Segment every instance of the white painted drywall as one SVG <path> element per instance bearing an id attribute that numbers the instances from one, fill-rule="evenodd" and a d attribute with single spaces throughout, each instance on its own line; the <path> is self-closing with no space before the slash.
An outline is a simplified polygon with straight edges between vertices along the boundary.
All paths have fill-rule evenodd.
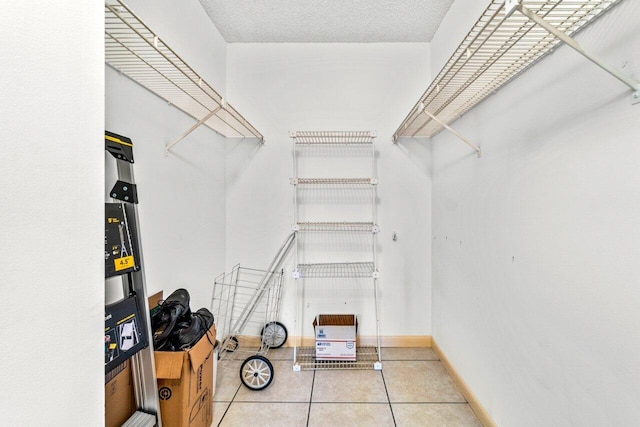
<path id="1" fill-rule="evenodd" d="M 127 0 L 126 5 L 162 40 L 181 58 L 200 75 L 219 93 L 224 97 L 226 88 L 226 42 L 201 5 L 198 0 L 183 0 L 178 2 L 170 0 Z"/>
<path id="2" fill-rule="evenodd" d="M 0 105 L 1 128 L 0 185 L 3 197 L 0 209 L 0 260 L 2 275 L 0 294 L 3 306 L 0 316 L 0 337 L 4 345 L 0 373 L 0 415 L 3 425 L 60 426 L 100 425 L 104 419 L 103 342 L 100 332 L 104 324 L 102 240 L 104 160 L 103 131 L 104 95 L 103 52 L 103 6 L 95 2 L 63 2 L 32 4 L 16 1 L 3 3 L 3 24 L 0 28 L 0 91 L 3 101 Z"/>
<path id="3" fill-rule="evenodd" d="M 229 44 L 228 49 L 228 92 L 230 100 L 267 137 L 264 147 L 247 141 L 227 144 L 227 268 L 236 263 L 255 268 L 266 268 L 284 239 L 291 232 L 293 221 L 293 189 L 289 182 L 292 172 L 292 145 L 287 132 L 299 130 L 377 130 L 378 222 L 382 230 L 379 235 L 380 303 L 381 335 L 431 335 L 430 266 L 430 151 L 427 145 L 416 143 L 394 146 L 390 138 L 429 80 L 429 44 L 393 44 Z M 320 312 L 355 312 L 361 316 L 361 335 L 375 335 L 371 282 L 342 283 L 317 281 L 304 299 L 306 304 L 303 335 L 312 336 L 311 317 Z M 294 281 L 291 277 L 292 260 L 290 256 L 288 263 L 281 320 L 291 329 L 294 322 Z M 320 158 L 319 176 L 340 176 L 336 164 L 343 162 L 338 154 Z M 329 214 L 329 207 L 318 206 L 311 220 L 319 221 Z M 351 206 L 343 200 L 345 220 Z M 358 175 L 348 164 L 347 176 Z M 399 238 L 392 242 L 394 231 Z"/>
<path id="4" fill-rule="evenodd" d="M 225 266 L 225 139 L 205 126 L 199 128 L 174 147 L 167 157 L 163 148 L 176 140 L 194 124 L 194 120 L 126 77 L 106 66 L 106 129 L 131 138 L 134 144 L 134 173 L 138 185 L 140 224 L 148 295 L 163 289 L 165 297 L 178 288 L 186 288 L 190 292 L 192 310 L 210 306 L 213 278 Z M 129 1 L 128 6 L 199 74 L 220 92 L 224 93 L 226 73 L 226 44 L 203 10 L 199 2 L 194 0 L 186 2 L 155 2 Z M 111 156 L 105 155 L 107 167 L 106 193 L 116 181 L 115 163 Z M 118 286 L 111 286 L 107 296 L 108 300 L 120 298 Z"/>
<path id="5" fill-rule="evenodd" d="M 445 132 L 433 138 L 433 336 L 494 419 L 503 426 L 578 425 L 636 425 L 640 417 L 636 400 L 640 393 L 640 342 L 637 338 L 640 327 L 640 279 L 638 264 L 640 257 L 640 172 L 639 163 L 640 105 L 631 106 L 630 89 L 564 45 L 452 125 L 482 148 L 484 156 L 479 160 L 468 147 Z M 640 3 L 627 1 L 616 7 L 577 36 L 579 42 L 625 72 L 640 80 Z M 446 36 L 464 35 L 469 27 L 456 26 L 465 18 L 461 15 L 439 29 Z M 461 5 L 475 2 L 458 0 L 452 10 L 465 11 Z"/>

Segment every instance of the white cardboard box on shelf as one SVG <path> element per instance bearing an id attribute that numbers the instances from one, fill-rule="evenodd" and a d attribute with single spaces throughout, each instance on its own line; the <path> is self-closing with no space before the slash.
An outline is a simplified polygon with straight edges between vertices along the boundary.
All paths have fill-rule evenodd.
<path id="1" fill-rule="evenodd" d="M 356 348 L 357 320 L 356 315 L 352 314 L 346 315 L 317 315 L 313 323 L 315 335 L 316 360 L 356 361 Z"/>

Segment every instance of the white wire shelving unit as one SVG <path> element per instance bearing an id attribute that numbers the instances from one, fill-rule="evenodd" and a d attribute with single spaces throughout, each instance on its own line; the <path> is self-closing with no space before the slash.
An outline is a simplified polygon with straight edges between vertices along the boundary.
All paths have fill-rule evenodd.
<path id="1" fill-rule="evenodd" d="M 460 44 L 448 61 L 397 129 L 393 136 L 394 144 L 401 137 L 432 137 L 446 128 L 481 155 L 481 149 L 452 129 L 449 125 L 486 98 L 548 54 L 562 41 L 630 87 L 634 91 L 632 103 L 640 102 L 640 84 L 604 62 L 583 48 L 570 37 L 622 0 L 492 0 L 488 7 Z"/>
<path id="2" fill-rule="evenodd" d="M 201 125 L 205 125 L 224 137 L 233 138 L 257 138 L 260 142 L 264 142 L 264 136 L 235 109 L 210 85 L 146 25 L 120 0 L 106 0 L 105 5 L 105 62 L 110 66 L 139 84 L 196 120 L 195 124 L 172 143 L 164 147 L 167 153 L 179 142 Z"/>
<path id="3" fill-rule="evenodd" d="M 293 275 L 296 280 L 296 322 L 300 323 L 298 334 L 301 339 L 304 329 L 304 304 L 300 305 L 298 298 L 305 293 L 305 287 L 322 286 L 322 279 L 370 279 L 374 305 L 376 338 L 377 342 L 376 346 L 356 346 L 356 361 L 315 360 L 315 347 L 295 345 L 294 350 L 294 370 L 345 369 L 374 369 L 381 370 L 379 325 L 377 292 L 377 280 L 379 276 L 377 266 L 377 245 L 376 236 L 379 230 L 376 220 L 376 189 L 378 182 L 376 177 L 375 158 L 375 133 L 368 131 L 298 131 L 289 133 L 293 143 L 293 177 L 290 182 L 294 188 L 294 231 L 298 234 L 312 233 L 349 234 L 371 235 L 371 244 L 370 259 L 365 261 L 340 260 L 335 262 L 301 263 L 301 252 L 308 248 L 303 247 L 298 237 L 294 250 L 296 266 Z M 325 188 L 331 191 L 339 191 L 345 189 L 370 192 L 370 221 L 304 221 L 300 219 L 300 203 L 303 203 L 299 194 L 305 188 Z M 299 177 L 298 151 L 311 146 L 331 146 L 340 151 L 340 147 L 358 146 L 369 153 L 360 160 L 369 158 L 371 165 L 371 177 Z"/>

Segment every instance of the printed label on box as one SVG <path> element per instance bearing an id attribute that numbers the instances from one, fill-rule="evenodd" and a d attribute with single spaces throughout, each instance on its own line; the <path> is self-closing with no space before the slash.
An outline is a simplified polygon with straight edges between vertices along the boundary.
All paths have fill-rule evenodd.
<path id="1" fill-rule="evenodd" d="M 333 360 L 356 360 L 356 346 L 354 341 L 346 341 L 324 340 L 316 342 L 316 359 Z"/>

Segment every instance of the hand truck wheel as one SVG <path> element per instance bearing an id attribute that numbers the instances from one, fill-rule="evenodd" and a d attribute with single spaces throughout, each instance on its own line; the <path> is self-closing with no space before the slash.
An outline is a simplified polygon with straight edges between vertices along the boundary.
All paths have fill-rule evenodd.
<path id="1" fill-rule="evenodd" d="M 242 364 L 240 368 L 240 378 L 243 384 L 248 388 L 252 390 L 262 390 L 269 386 L 273 379 L 273 367 L 270 361 L 266 357 L 259 355 L 255 355 L 246 359 Z"/>
<path id="2" fill-rule="evenodd" d="M 268 345 L 269 348 L 279 348 L 283 346 L 286 341 L 288 337 L 288 333 L 286 327 L 280 322 L 275 321 L 269 323 L 264 326 L 261 332 L 262 339 L 264 343 Z"/>
<path id="3" fill-rule="evenodd" d="M 234 336 L 230 336 L 226 338 L 225 338 L 222 345 L 221 349 L 229 352 L 233 352 L 238 348 L 239 344 L 238 338 Z"/>

